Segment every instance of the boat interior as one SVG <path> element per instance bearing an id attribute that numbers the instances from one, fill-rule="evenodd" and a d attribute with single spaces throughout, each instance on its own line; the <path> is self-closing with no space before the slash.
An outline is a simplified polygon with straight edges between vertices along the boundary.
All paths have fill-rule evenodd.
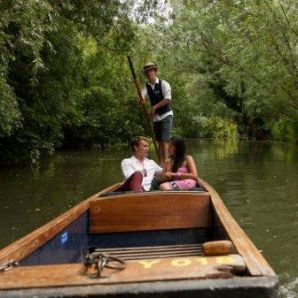
<path id="1" fill-rule="evenodd" d="M 20 266 L 33 265 L 60 264 L 71 263 L 81 263 L 85 261 L 85 254 L 98 250 L 113 256 L 117 256 L 124 260 L 131 260 L 191 256 L 203 256 L 202 245 L 205 242 L 227 238 L 214 213 L 209 192 L 202 190 L 187 192 L 158 192 L 136 193 L 112 193 L 100 195 L 95 199 L 91 200 L 87 209 L 65 227 L 55 236 L 20 261 Z"/>

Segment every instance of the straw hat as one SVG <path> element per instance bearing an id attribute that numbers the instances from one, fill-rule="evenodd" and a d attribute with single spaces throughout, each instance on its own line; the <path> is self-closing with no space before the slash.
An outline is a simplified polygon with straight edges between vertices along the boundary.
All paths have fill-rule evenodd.
<path id="1" fill-rule="evenodd" d="M 155 63 L 149 62 L 151 63 L 147 63 L 143 66 L 143 70 L 145 74 L 148 70 L 153 69 L 158 70 L 158 68 L 156 64 L 157 63 Z"/>

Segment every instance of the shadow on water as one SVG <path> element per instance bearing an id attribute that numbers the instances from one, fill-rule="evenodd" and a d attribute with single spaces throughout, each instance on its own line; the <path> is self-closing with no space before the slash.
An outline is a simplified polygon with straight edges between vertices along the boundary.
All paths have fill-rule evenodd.
<path id="1" fill-rule="evenodd" d="M 298 297 L 298 265 L 297 258 L 298 236 L 298 204 L 297 197 L 298 171 L 298 153 L 297 146 L 283 143 L 267 142 L 199 140 L 188 140 L 188 147 L 197 164 L 200 176 L 213 186 L 218 192 L 235 218 L 256 245 L 263 253 L 274 269 L 279 275 L 281 284 L 279 297 L 284 298 Z M 95 151 L 89 152 L 71 152 L 59 153 L 47 162 L 36 168 L 26 168 L 0 171 L 0 247 L 3 247 L 48 221 L 87 197 L 105 187 L 121 180 L 119 166 L 121 159 L 129 155 L 129 148 L 127 151 L 119 153 Z"/>

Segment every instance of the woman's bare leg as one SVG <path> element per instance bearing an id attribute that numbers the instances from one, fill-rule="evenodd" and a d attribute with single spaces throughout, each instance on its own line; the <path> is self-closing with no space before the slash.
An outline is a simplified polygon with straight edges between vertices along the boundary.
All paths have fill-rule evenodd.
<path id="1" fill-rule="evenodd" d="M 161 190 L 171 190 L 171 187 L 169 183 L 167 182 L 163 183 L 159 186 L 160 191 Z"/>

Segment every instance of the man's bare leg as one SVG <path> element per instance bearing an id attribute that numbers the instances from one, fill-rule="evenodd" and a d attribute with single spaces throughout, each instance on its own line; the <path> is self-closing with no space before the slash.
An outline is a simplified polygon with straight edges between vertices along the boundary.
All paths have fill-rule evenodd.
<path id="1" fill-rule="evenodd" d="M 159 153 L 159 161 L 161 166 L 163 167 L 163 166 L 165 162 L 168 158 L 168 152 L 169 142 L 162 141 L 158 141 Z"/>

